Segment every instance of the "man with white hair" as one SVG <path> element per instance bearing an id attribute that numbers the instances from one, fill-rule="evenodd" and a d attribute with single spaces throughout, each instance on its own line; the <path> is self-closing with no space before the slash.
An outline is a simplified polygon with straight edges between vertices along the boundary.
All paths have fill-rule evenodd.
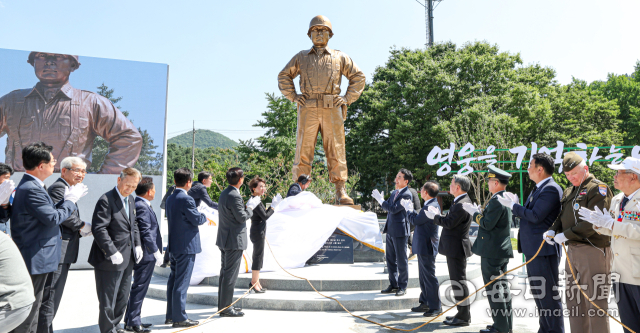
<path id="1" fill-rule="evenodd" d="M 62 237 L 62 248 L 60 262 L 56 271 L 49 275 L 44 288 L 42 304 L 39 311 L 38 328 L 39 333 L 53 332 L 52 323 L 60 303 L 66 282 L 69 269 L 71 264 L 77 261 L 79 249 L 80 236 L 85 237 L 91 235 L 91 224 L 87 222 L 83 222 L 80 218 L 79 210 L 75 202 L 76 210 L 65 221 L 60 224 L 60 228 Z M 82 182 L 86 174 L 86 163 L 78 157 L 66 157 L 61 162 L 61 177 L 54 182 L 47 190 L 48 194 L 54 202 L 58 202 L 64 198 L 64 194 L 66 189 Z"/>
<path id="2" fill-rule="evenodd" d="M 638 272 L 638 255 L 640 255 L 640 158 L 627 157 L 621 164 L 607 166 L 617 172 L 614 176 L 614 187 L 622 192 L 612 198 L 610 211 L 596 209 L 592 210 L 581 208 L 579 214 L 588 222 L 592 223 L 595 230 L 600 234 L 611 236 L 611 248 L 614 253 L 612 271 L 620 275 L 614 289 L 622 323 L 633 331 L 640 332 L 640 279 Z"/>
<path id="3" fill-rule="evenodd" d="M 589 299 L 605 311 L 608 309 L 608 298 L 610 286 L 610 279 L 612 255 L 609 236 L 596 233 L 591 224 L 582 218 L 578 213 L 582 206 L 591 210 L 609 208 L 613 194 L 607 185 L 589 173 L 589 168 L 581 156 L 573 152 L 567 152 L 563 160 L 563 171 L 571 184 L 564 192 L 562 197 L 560 214 L 550 229 L 543 234 L 543 238 L 550 244 L 560 244 L 567 243 L 567 261 L 565 265 L 565 282 L 566 304 L 569 314 L 570 332 L 593 333 L 609 333 L 609 322 L 607 314 L 593 306 Z M 588 296 L 589 300 L 583 298 L 580 288 Z M 572 265 L 575 276 L 575 281 L 569 265 Z"/>

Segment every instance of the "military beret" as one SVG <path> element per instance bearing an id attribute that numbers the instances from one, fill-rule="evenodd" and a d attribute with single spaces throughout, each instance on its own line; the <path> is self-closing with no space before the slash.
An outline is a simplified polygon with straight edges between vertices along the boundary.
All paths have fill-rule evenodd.
<path id="1" fill-rule="evenodd" d="M 563 162 L 563 171 L 568 172 L 566 171 L 570 171 L 580 164 L 583 160 L 581 156 L 576 153 L 572 152 L 569 152 L 564 155 Z"/>
<path id="2" fill-rule="evenodd" d="M 27 62 L 33 66 L 34 65 L 35 55 L 42 52 L 37 51 L 33 51 L 29 54 Z M 72 58 L 76 63 L 78 68 L 80 66 L 79 57 L 78 55 L 65 55 Z"/>
<path id="3" fill-rule="evenodd" d="M 513 176 L 509 173 L 494 166 L 495 165 L 490 165 L 488 168 L 488 178 L 496 178 L 500 180 L 508 180 Z"/>

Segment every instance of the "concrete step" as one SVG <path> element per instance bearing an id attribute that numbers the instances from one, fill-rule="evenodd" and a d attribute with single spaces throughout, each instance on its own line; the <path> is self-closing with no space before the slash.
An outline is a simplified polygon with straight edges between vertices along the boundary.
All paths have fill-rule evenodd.
<path id="1" fill-rule="evenodd" d="M 379 291 L 389 286 L 388 274 L 384 272 L 384 263 L 357 263 L 346 265 L 335 264 L 323 265 L 311 265 L 300 268 L 288 270 L 292 274 L 309 279 L 318 291 L 337 291 L 344 292 Z M 304 280 L 297 279 L 282 271 L 274 272 L 261 272 L 260 277 L 261 285 L 271 291 L 313 291 L 310 285 Z M 436 275 L 440 283 L 449 279 L 446 258 L 442 256 L 436 256 Z M 419 269 L 417 260 L 410 260 L 409 265 L 409 277 L 408 288 L 419 288 Z M 467 264 L 467 279 L 472 280 L 480 275 L 480 261 L 478 256 L 472 256 Z M 239 274 L 236 284 L 237 288 L 248 288 L 251 281 L 251 273 Z M 204 279 L 200 285 L 217 287 L 219 279 L 215 276 Z M 155 275 L 167 278 L 170 272 L 169 268 L 155 267 Z"/>

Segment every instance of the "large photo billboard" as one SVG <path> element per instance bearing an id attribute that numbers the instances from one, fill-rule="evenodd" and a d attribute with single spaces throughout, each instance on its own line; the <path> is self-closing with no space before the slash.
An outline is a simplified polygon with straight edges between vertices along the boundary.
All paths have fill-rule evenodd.
<path id="1" fill-rule="evenodd" d="M 53 153 L 58 162 L 54 170 L 59 173 L 60 161 L 66 156 L 78 156 L 88 163 L 88 173 L 107 174 L 117 174 L 126 167 L 135 167 L 147 175 L 162 175 L 162 168 L 168 66 L 164 64 L 117 60 L 37 51 L 24 51 L 0 49 L 0 151 L 0 161 L 9 164 L 18 172 L 24 171 L 21 159 L 21 149 L 29 143 L 43 141 L 54 147 Z"/>

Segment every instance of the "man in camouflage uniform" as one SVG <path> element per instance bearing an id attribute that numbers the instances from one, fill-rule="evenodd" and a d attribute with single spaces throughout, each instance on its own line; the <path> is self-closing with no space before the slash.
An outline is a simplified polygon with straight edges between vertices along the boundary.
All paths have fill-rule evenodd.
<path id="1" fill-rule="evenodd" d="M 33 142 L 45 142 L 53 147 L 52 153 L 57 162 L 53 172 L 60 172 L 60 161 L 69 156 L 76 156 L 82 159 L 87 165 L 91 165 L 91 153 L 95 137 L 100 136 L 109 143 L 109 151 L 99 172 L 105 174 L 119 174 L 122 169 L 134 166 L 138 159 L 142 146 L 142 137 L 133 124 L 106 98 L 96 93 L 73 88 L 69 82 L 69 75 L 80 67 L 79 56 L 38 52 L 30 52 L 27 62 L 33 66 L 39 82 L 33 88 L 16 90 L 0 97 L 0 136 L 7 134 L 6 163 L 18 171 L 25 171 L 22 161 L 22 148 Z"/>
<path id="2" fill-rule="evenodd" d="M 562 244 L 566 242 L 568 258 L 565 267 L 565 288 L 567 307 L 572 332 L 591 333 L 609 333 L 609 321 L 607 315 L 593 306 L 589 301 L 585 299 L 579 290 L 580 286 L 585 287 L 584 291 L 591 299 L 595 303 L 605 311 L 608 309 L 608 296 L 611 285 L 610 276 L 613 256 L 610 245 L 610 236 L 598 234 L 593 228 L 592 224 L 582 218 L 578 212 L 582 206 L 592 210 L 596 207 L 609 209 L 613 195 L 608 186 L 589 173 L 589 168 L 583 158 L 576 153 L 570 152 L 565 154 L 563 161 L 563 170 L 567 178 L 573 186 L 569 186 L 564 192 L 561 202 L 561 212 L 552 226 L 543 236 L 546 241 L 551 244 L 556 243 Z M 578 285 L 574 282 L 569 263 L 573 266 Z"/>
<path id="3" fill-rule="evenodd" d="M 358 99 L 365 87 L 365 76 L 349 56 L 340 51 L 327 48 L 327 43 L 333 35 L 331 23 L 326 17 L 319 15 L 311 20 L 308 34 L 314 45 L 311 49 L 304 50 L 295 55 L 278 75 L 279 88 L 285 97 L 298 104 L 298 117 L 296 150 L 292 172 L 294 181 L 302 174 L 310 175 L 318 132 L 321 134 L 331 182 L 335 184 L 337 200 L 342 204 L 353 204 L 353 200 L 345 192 L 345 182 L 348 178 L 346 159 L 344 122 L 346 118 L 347 107 Z M 350 81 L 345 96 L 340 96 L 342 74 Z M 301 94 L 297 94 L 293 81 L 299 74 Z"/>

